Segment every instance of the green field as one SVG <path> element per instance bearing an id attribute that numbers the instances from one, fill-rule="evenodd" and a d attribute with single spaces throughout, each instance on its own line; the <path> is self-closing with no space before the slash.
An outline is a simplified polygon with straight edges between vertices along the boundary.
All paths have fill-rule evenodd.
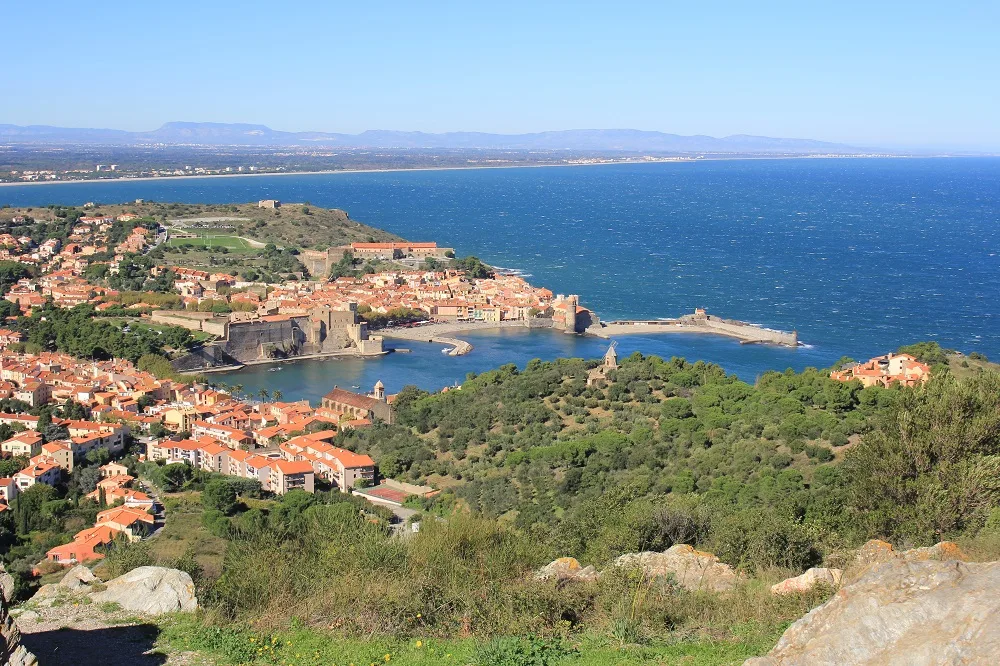
<path id="1" fill-rule="evenodd" d="M 217 233 L 210 230 L 193 230 L 189 232 L 198 234 L 199 238 L 169 238 L 167 246 L 176 247 L 186 246 L 194 248 L 204 248 L 208 249 L 222 247 L 226 248 L 231 251 L 244 252 L 259 252 L 259 248 L 254 248 L 245 240 L 237 236 Z"/>

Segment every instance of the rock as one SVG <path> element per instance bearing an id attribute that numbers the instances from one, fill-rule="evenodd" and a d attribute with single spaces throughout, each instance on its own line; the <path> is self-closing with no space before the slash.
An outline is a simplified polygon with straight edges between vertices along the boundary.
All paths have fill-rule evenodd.
<path id="1" fill-rule="evenodd" d="M 52 584 L 46 584 L 41 586 L 30 599 L 31 602 L 39 602 L 53 599 L 65 593 L 67 589 L 56 583 Z"/>
<path id="2" fill-rule="evenodd" d="M 913 549 L 904 552 L 899 556 L 908 561 L 926 561 L 930 560 L 939 561 L 945 561 L 954 560 L 967 561 L 968 557 L 955 542 L 946 541 L 937 543 L 933 546 Z"/>
<path id="3" fill-rule="evenodd" d="M 773 595 L 787 595 L 807 592 L 820 584 L 833 588 L 840 584 L 843 572 L 839 569 L 819 568 L 811 568 L 799 576 L 789 578 L 770 587 Z"/>
<path id="4" fill-rule="evenodd" d="M 5 602 L 9 602 L 13 598 L 15 582 L 12 576 L 6 572 L 2 565 L 0 565 L 0 594 Z"/>
<path id="5" fill-rule="evenodd" d="M 947 541 L 938 543 L 933 546 L 913 549 L 901 552 L 894 550 L 892 545 L 884 541 L 874 539 L 865 543 L 858 552 L 853 562 L 846 571 L 845 580 L 849 582 L 856 581 L 880 564 L 891 560 L 900 559 L 908 561 L 925 561 L 929 560 L 940 561 L 958 560 L 965 561 L 967 557 L 957 544 Z"/>
<path id="6" fill-rule="evenodd" d="M 624 554 L 615 560 L 614 566 L 621 567 L 635 566 L 641 569 L 647 576 L 656 577 L 672 575 L 680 587 L 690 590 L 707 590 L 717 592 L 729 591 L 734 588 L 738 578 L 737 574 L 730 566 L 719 561 L 714 554 L 695 550 L 689 545 L 677 544 L 662 553 L 648 552 Z"/>
<path id="7" fill-rule="evenodd" d="M 538 580 L 547 580 L 551 579 L 564 580 L 574 580 L 589 581 L 596 580 L 599 574 L 595 568 L 591 565 L 584 567 L 574 558 L 570 557 L 563 557 L 557 559 L 535 572 L 534 577 Z"/>
<path id="8" fill-rule="evenodd" d="M 0 664 L 7 666 L 37 666 L 37 658 L 21 644 L 19 629 L 8 611 L 8 605 L 13 593 L 13 580 L 0 564 L 0 579 L 10 579 L 0 581 L 0 586 L 3 590 L 0 596 Z"/>
<path id="9" fill-rule="evenodd" d="M 743 666 L 789 666 L 878 664 L 889 666 L 927 666 L 943 664 L 994 664 L 1000 648 L 1000 563 L 966 563 L 953 559 L 945 561 L 914 561 L 899 557 L 876 566 L 860 579 L 841 588 L 831 600 L 812 611 L 788 628 L 774 649 L 766 657 L 747 660 Z"/>
<path id="10" fill-rule="evenodd" d="M 194 584 L 189 574 L 175 569 L 152 566 L 142 566 L 107 582 L 105 590 L 92 594 L 93 601 L 100 603 L 113 602 L 130 611 L 156 615 L 177 611 L 194 611 L 197 607 Z"/>
<path id="11" fill-rule="evenodd" d="M 59 585 L 69 589 L 74 590 L 84 587 L 97 580 L 96 576 L 92 573 L 90 569 L 83 565 L 76 565 L 66 573 L 60 581 Z"/>
<path id="12" fill-rule="evenodd" d="M 36 621 L 41 616 L 37 612 L 30 610 L 23 610 L 16 615 L 16 616 L 19 621 L 32 622 Z M 14 614 L 12 610 L 12 615 Z"/>

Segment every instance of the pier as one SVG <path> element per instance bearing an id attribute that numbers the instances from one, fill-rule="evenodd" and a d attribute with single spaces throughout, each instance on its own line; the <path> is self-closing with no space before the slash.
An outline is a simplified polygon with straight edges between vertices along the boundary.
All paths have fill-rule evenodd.
<path id="1" fill-rule="evenodd" d="M 607 322 L 587 329 L 587 333 L 606 338 L 617 335 L 663 333 L 704 333 L 722 335 L 736 339 L 745 344 L 770 344 L 791 347 L 797 347 L 799 343 L 796 330 L 791 332 L 776 330 L 737 320 L 726 319 L 709 314 L 700 308 L 690 315 L 685 315 L 675 319 L 649 320 L 622 320 Z"/>

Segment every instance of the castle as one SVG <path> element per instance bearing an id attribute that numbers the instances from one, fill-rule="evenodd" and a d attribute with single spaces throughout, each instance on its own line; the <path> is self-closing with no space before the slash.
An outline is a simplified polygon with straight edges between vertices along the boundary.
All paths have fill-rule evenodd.
<path id="1" fill-rule="evenodd" d="M 216 335 L 218 339 L 197 350 L 182 364 L 184 369 L 317 354 L 352 351 L 361 356 L 375 356 L 383 353 L 382 337 L 369 335 L 366 323 L 358 317 L 356 303 L 349 303 L 346 309 L 336 309 L 327 304 L 318 305 L 304 314 L 265 314 L 237 312 L 226 315 L 180 311 L 159 311 L 152 314 L 152 322 L 179 326 Z"/>

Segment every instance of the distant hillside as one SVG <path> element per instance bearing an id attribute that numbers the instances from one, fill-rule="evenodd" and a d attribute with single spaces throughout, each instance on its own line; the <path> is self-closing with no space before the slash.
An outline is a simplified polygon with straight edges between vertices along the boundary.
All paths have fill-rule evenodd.
<path id="1" fill-rule="evenodd" d="M 155 130 L 143 132 L 128 132 L 123 130 L 0 125 L 0 141 L 12 143 L 83 144 L 122 145 L 129 144 L 177 144 L 252 146 L 320 146 L 346 148 L 429 149 L 582 150 L 608 152 L 685 153 L 780 153 L 784 154 L 857 153 L 864 149 L 846 145 L 807 139 L 736 135 L 719 138 L 704 135 L 686 136 L 659 132 L 628 129 L 565 130 L 513 135 L 472 132 L 427 133 L 386 130 L 369 130 L 356 135 L 319 132 L 286 132 L 274 130 L 263 125 L 218 123 L 170 122 Z"/>
<path id="2" fill-rule="evenodd" d="M 300 203 L 287 203 L 276 209 L 259 208 L 256 203 L 227 204 L 192 204 L 145 202 L 121 204 L 100 204 L 93 208 L 79 211 L 86 215 L 117 215 L 131 213 L 155 219 L 175 231 L 190 231 L 236 235 L 263 243 L 273 243 L 278 246 L 304 249 L 311 248 L 316 249 L 358 242 L 403 240 L 393 234 L 350 219 L 347 212 L 339 209 L 328 209 Z M 56 219 L 57 213 L 64 214 L 65 210 L 44 207 L 3 209 L 0 213 L 0 224 L 18 215 L 26 215 L 39 222 L 50 222 Z"/>

